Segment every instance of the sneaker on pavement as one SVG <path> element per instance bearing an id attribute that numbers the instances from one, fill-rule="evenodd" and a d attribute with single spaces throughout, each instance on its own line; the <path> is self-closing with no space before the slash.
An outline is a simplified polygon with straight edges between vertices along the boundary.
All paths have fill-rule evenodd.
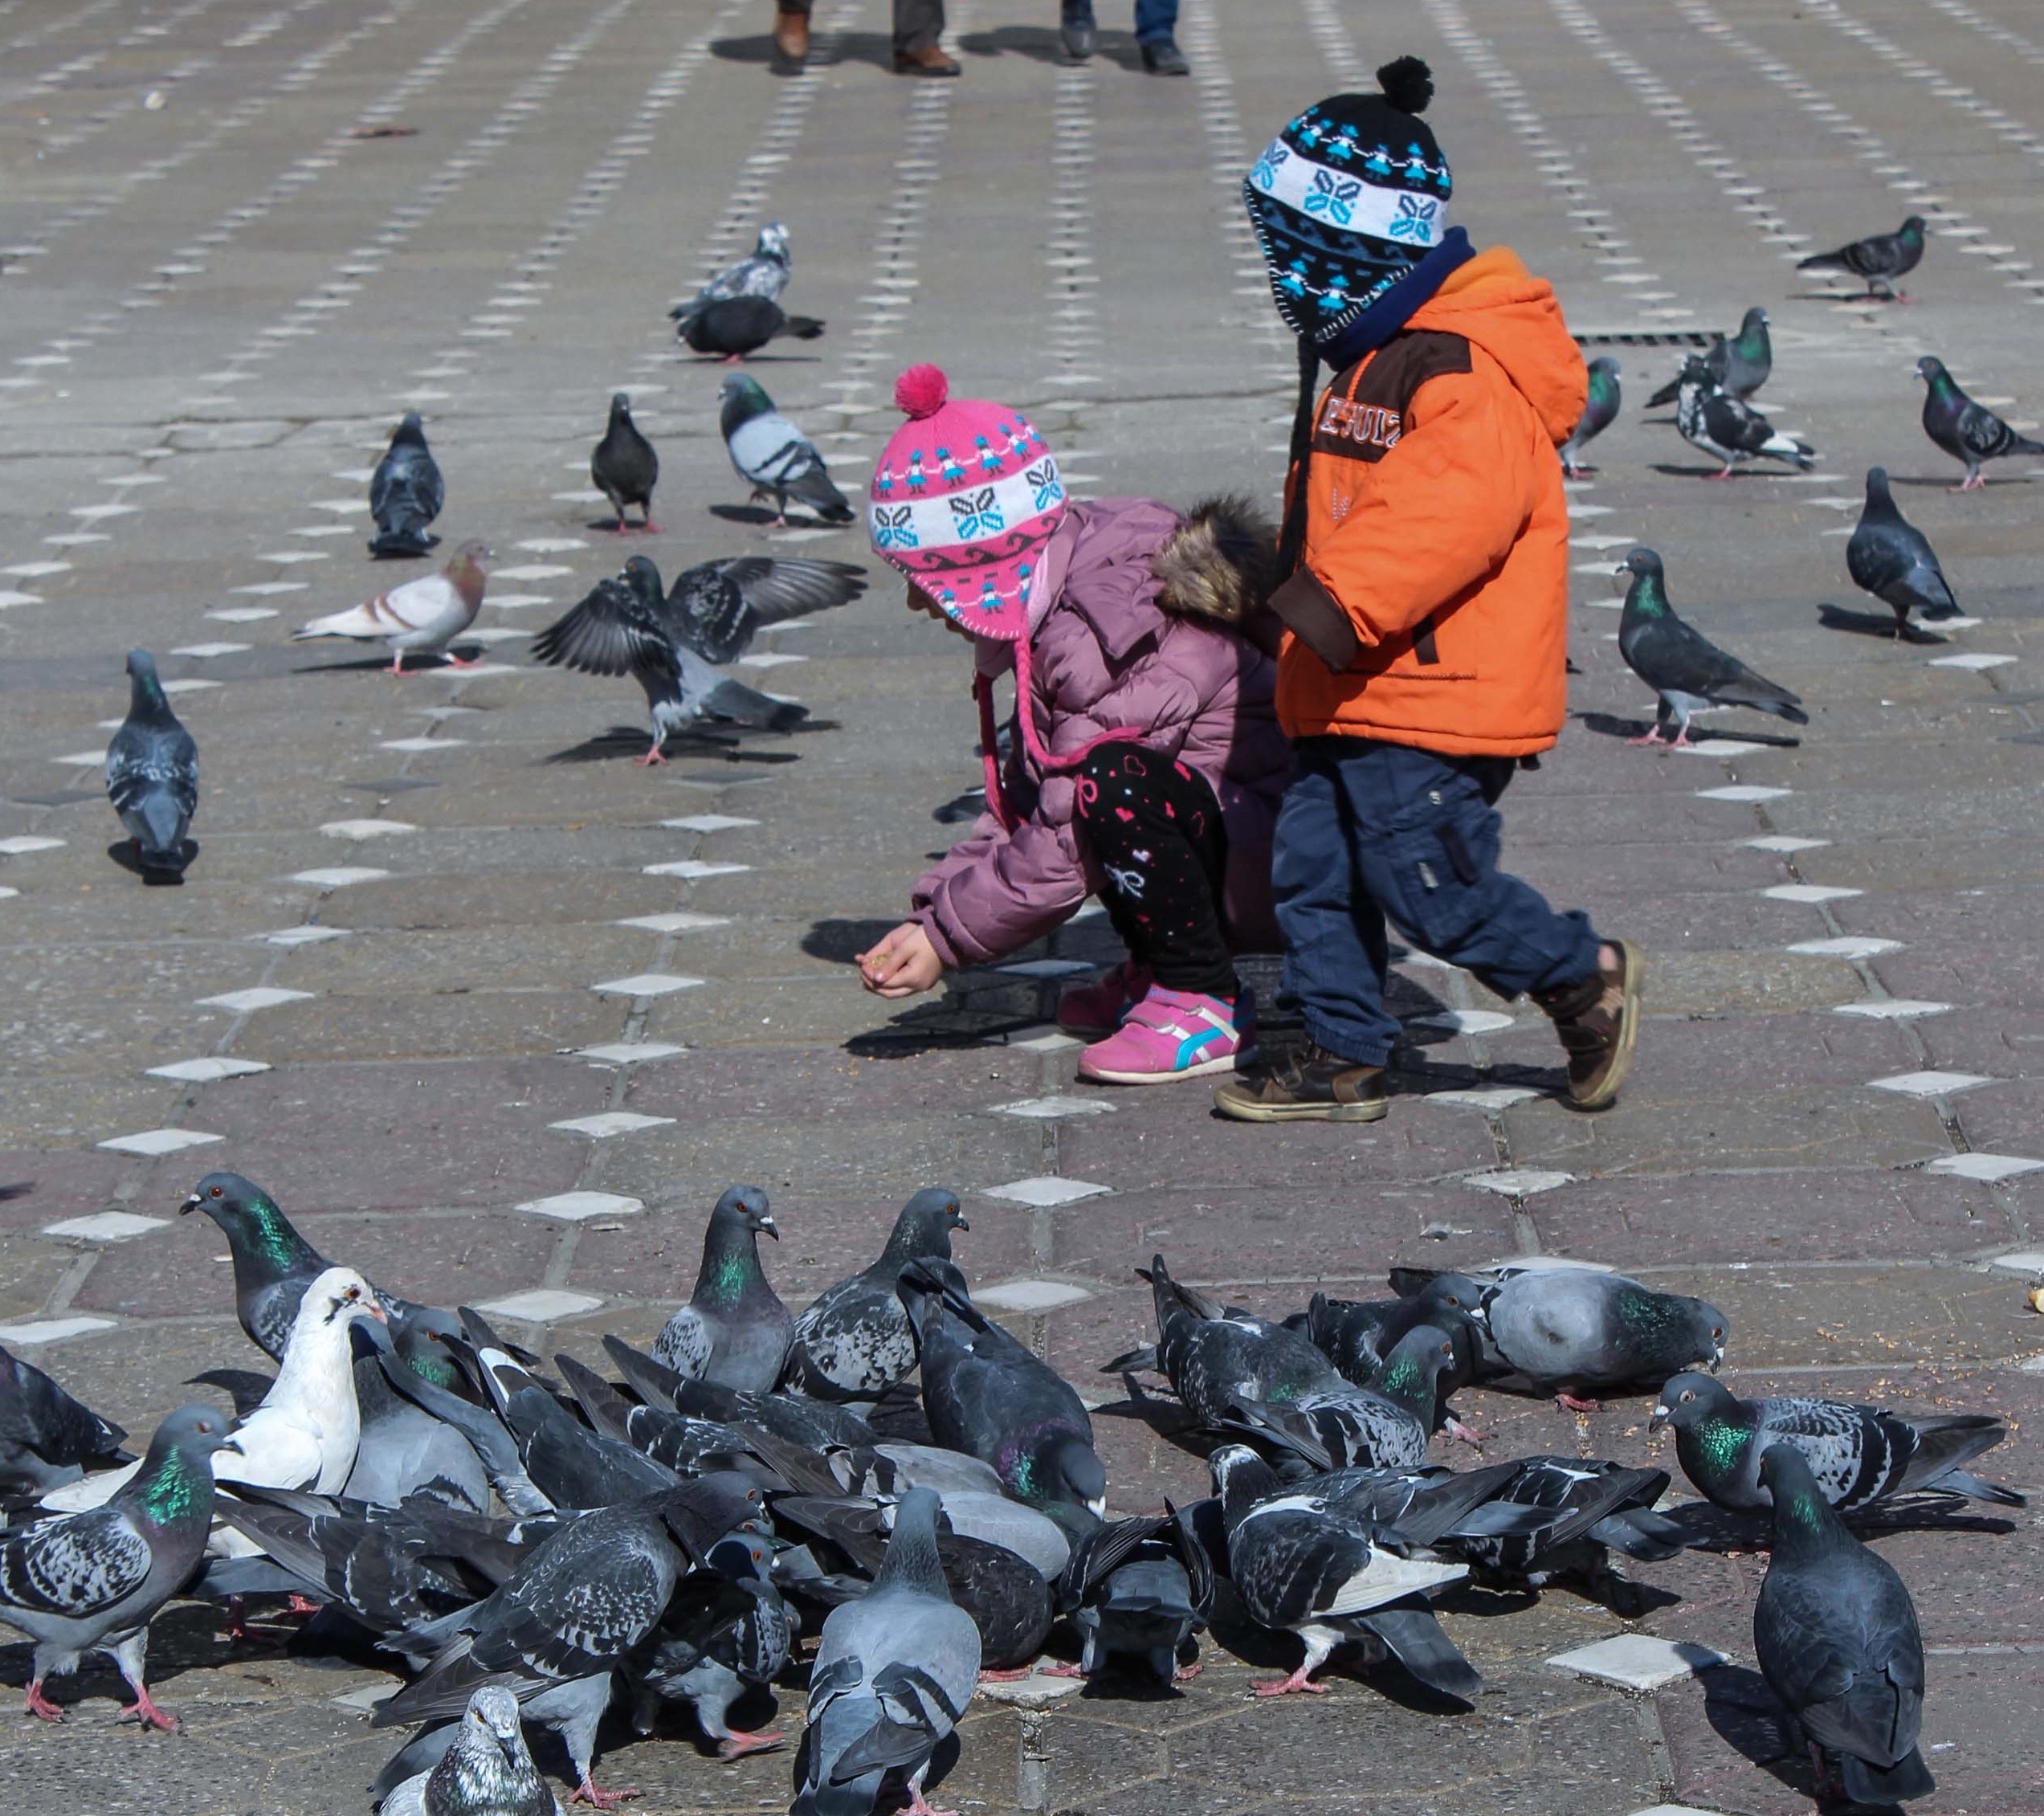
<path id="1" fill-rule="evenodd" d="M 1224 998 L 1153 987 L 1128 1014 L 1114 1035 L 1086 1048 L 1078 1064 L 1079 1076 L 1092 1082 L 1139 1085 L 1156 1084 L 1233 1070 L 1248 1041 L 1237 1020 L 1238 1002 Z"/>
<path id="2" fill-rule="evenodd" d="M 1112 1034 L 1120 1025 L 1129 1008 L 1142 1001 L 1152 988 L 1152 975 L 1146 968 L 1128 963 L 1115 966 L 1095 983 L 1070 987 L 1059 996 L 1056 1014 L 1057 1025 L 1064 1033 L 1094 1039 Z"/>
<path id="3" fill-rule="evenodd" d="M 1095 16 L 1090 4 L 1072 4 L 1067 0 L 1061 10 L 1060 37 L 1066 55 L 1073 62 L 1084 62 L 1091 57 L 1096 47 Z"/>
<path id="4" fill-rule="evenodd" d="M 792 10 L 777 11 L 772 36 L 777 65 L 786 70 L 798 70 L 805 66 L 810 49 L 810 23 L 807 12 Z"/>
<path id="5" fill-rule="evenodd" d="M 1383 1067 L 1362 1065 L 1329 1052 L 1308 1039 L 1276 1069 L 1227 1081 L 1214 1090 L 1216 1109 L 1230 1118 L 1246 1121 L 1275 1122 L 1310 1120 L 1359 1122 L 1379 1120 L 1389 1112 Z"/>
<path id="6" fill-rule="evenodd" d="M 1147 72 L 1161 76 L 1189 76 L 1191 72 L 1189 63 L 1173 39 L 1167 38 L 1144 42 L 1140 47 L 1144 66 Z"/>
<path id="7" fill-rule="evenodd" d="M 894 72 L 899 75 L 926 78 L 951 78 L 961 75 L 962 66 L 934 44 L 914 51 L 896 51 L 893 58 Z"/>
<path id="8" fill-rule="evenodd" d="M 1645 955 L 1628 941 L 1609 941 L 1601 949 L 1599 969 L 1581 984 L 1545 994 L 1535 998 L 1552 1018 L 1567 1058 L 1570 1099 L 1579 1109 L 1601 1109 L 1614 1101 L 1632 1063 L 1642 1012 L 1641 995 L 1646 966 Z"/>

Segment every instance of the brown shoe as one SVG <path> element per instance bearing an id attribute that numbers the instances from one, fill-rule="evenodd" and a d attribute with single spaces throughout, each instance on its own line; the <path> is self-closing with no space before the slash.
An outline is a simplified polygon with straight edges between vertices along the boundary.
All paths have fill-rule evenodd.
<path id="1" fill-rule="evenodd" d="M 805 65 L 810 50 L 810 27 L 809 14 L 806 11 L 783 10 L 777 13 L 772 35 L 777 61 L 781 67 L 798 70 Z"/>
<path id="2" fill-rule="evenodd" d="M 1244 1121 L 1271 1122 L 1312 1120 L 1348 1122 L 1376 1121 L 1389 1113 L 1383 1067 L 1358 1064 L 1325 1051 L 1308 1039 L 1275 1071 L 1238 1076 L 1216 1088 L 1214 1095 L 1216 1108 L 1224 1116 Z"/>
<path id="3" fill-rule="evenodd" d="M 953 78 L 961 75 L 961 64 L 946 55 L 938 46 L 932 44 L 913 51 L 896 51 L 892 65 L 896 74 L 928 78 Z"/>
<path id="4" fill-rule="evenodd" d="M 1608 942 L 1601 949 L 1599 969 L 1581 984 L 1535 998 L 1552 1021 L 1567 1057 L 1570 1098 L 1579 1109 L 1601 1109 L 1614 1102 L 1630 1068 L 1637 1039 L 1645 968 L 1645 955 L 1628 941 Z"/>

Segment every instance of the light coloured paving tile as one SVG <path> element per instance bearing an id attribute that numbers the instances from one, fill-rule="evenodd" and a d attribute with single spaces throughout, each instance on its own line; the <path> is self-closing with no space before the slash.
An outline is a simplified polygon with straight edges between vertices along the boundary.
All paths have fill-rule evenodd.
<path id="1" fill-rule="evenodd" d="M 730 830 L 755 826 L 760 823 L 757 819 L 712 813 L 686 816 L 663 820 L 660 823 L 663 827 L 707 834 Z"/>
<path id="2" fill-rule="evenodd" d="M 1725 760 L 1753 753 L 1768 747 L 1754 742 L 1729 737 L 1710 737 L 1701 741 L 1679 747 L 1676 754 Z"/>
<path id="3" fill-rule="evenodd" d="M 674 861 L 643 867 L 643 874 L 695 880 L 747 872 L 753 867 L 743 863 L 717 863 L 692 859 Z"/>
<path id="4" fill-rule="evenodd" d="M 23 835 L 0 839 L 0 855 L 14 856 L 27 855 L 63 847 L 67 843 L 62 839 L 43 835 Z"/>
<path id="5" fill-rule="evenodd" d="M 703 986 L 704 980 L 700 977 L 658 973 L 644 973 L 593 984 L 590 987 L 595 993 L 634 998 L 658 998 Z"/>
<path id="6" fill-rule="evenodd" d="M 199 1006 L 223 1008 L 236 1014 L 247 1014 L 294 1002 L 310 1000 L 313 993 L 271 986 L 256 986 L 198 999 Z"/>
<path id="7" fill-rule="evenodd" d="M 702 914 L 685 911 L 676 911 L 621 920 L 616 924 L 665 934 L 702 930 L 728 924 L 728 917 Z"/>
<path id="8" fill-rule="evenodd" d="M 1650 1692 L 1727 1662 L 1725 1655 L 1692 1643 L 1674 1642 L 1631 1632 L 1551 1657 L 1547 1663 L 1585 1678 L 1639 1692 Z"/>
<path id="9" fill-rule="evenodd" d="M 571 567 L 542 563 L 512 566 L 496 569 L 492 577 L 492 580 L 526 582 L 549 580 L 570 576 L 574 572 Z"/>
<path id="10" fill-rule="evenodd" d="M 408 835 L 416 832 L 419 828 L 410 822 L 377 818 L 364 818 L 333 821 L 321 824 L 317 830 L 324 835 L 353 843 L 362 843 L 381 838 Z"/>
<path id="11" fill-rule="evenodd" d="M 18 889 L 7 886 L 0 886 L 0 900 L 18 898 L 21 893 Z"/>
<path id="12" fill-rule="evenodd" d="M 104 747 L 93 750 L 81 751 L 53 757 L 51 761 L 61 766 L 70 768 L 96 767 L 104 764 L 107 754 Z"/>
<path id="13" fill-rule="evenodd" d="M 206 1083 L 263 1073 L 272 1069 L 267 1063 L 225 1056 L 206 1056 L 174 1063 L 148 1069 L 147 1075 L 186 1082 Z"/>
<path id="14" fill-rule="evenodd" d="M 301 925 L 279 929 L 255 937 L 270 945 L 288 948 L 348 937 L 347 930 L 314 925 Z"/>
<path id="15" fill-rule="evenodd" d="M 218 1135 L 183 1128 L 159 1128 L 106 1139 L 96 1144 L 100 1149 L 152 1157 L 194 1147 L 218 1143 L 225 1138 Z"/>
<path id="16" fill-rule="evenodd" d="M 272 581 L 235 586 L 230 590 L 239 595 L 268 596 L 309 590 L 309 583 L 302 582 Z"/>
<path id="17" fill-rule="evenodd" d="M 594 1311 L 604 1302 L 598 1296 L 565 1291 L 541 1288 L 527 1291 L 478 1304 L 478 1309 L 493 1316 L 544 1324 Z"/>
<path id="18" fill-rule="evenodd" d="M 1574 1176 L 1564 1172 L 1536 1169 L 1506 1169 L 1462 1176 L 1463 1184 L 1501 1195 L 1522 1197 L 1536 1195 L 1572 1182 Z"/>
<path id="19" fill-rule="evenodd" d="M 621 1065 L 636 1064 L 685 1054 L 688 1051 L 685 1047 L 671 1043 L 656 1042 L 621 1042 L 591 1046 L 578 1050 L 581 1056 L 606 1064 Z"/>
<path id="20" fill-rule="evenodd" d="M 637 1214 L 645 1210 L 643 1201 L 638 1198 L 595 1190 L 573 1190 L 520 1203 L 514 1207 L 519 1211 L 577 1223 L 598 1216 L 621 1216 Z"/>
<path id="21" fill-rule="evenodd" d="M 737 659 L 735 665 L 758 670 L 769 669 L 781 666 L 806 662 L 810 659 L 806 655 L 790 652 L 763 651 L 744 655 Z"/>
<path id="22" fill-rule="evenodd" d="M 169 652 L 174 655 L 205 659 L 247 651 L 253 647 L 243 643 L 214 641 L 173 647 Z"/>
<path id="23" fill-rule="evenodd" d="M 549 1128 L 601 1140 L 675 1123 L 675 1118 L 621 1111 L 610 1111 L 549 1124 Z"/>
<path id="24" fill-rule="evenodd" d="M 287 880 L 327 889 L 337 889 L 385 879 L 392 875 L 389 871 L 364 867 L 333 867 L 312 869 L 293 874 Z"/>
<path id="25" fill-rule="evenodd" d="M 1112 1188 L 1079 1180 L 1041 1176 L 1018 1180 L 985 1190 L 982 1195 L 1039 1208 L 1055 1207 L 1109 1194 Z"/>
<path id="26" fill-rule="evenodd" d="M 1499 1032 L 1512 1027 L 1515 1018 L 1510 1014 L 1495 1010 L 1450 1009 L 1429 1014 L 1418 1019 L 1422 1026 L 1444 1027 L 1459 1034 L 1479 1035 Z"/>
<path id="27" fill-rule="evenodd" d="M 1928 1172 L 1989 1182 L 1997 1182 L 2044 1169 L 2044 1161 L 1977 1151 L 1944 1157 L 1928 1164 Z"/>
<path id="28" fill-rule="evenodd" d="M 1012 1681 L 981 1682 L 974 1693 L 991 1701 L 1020 1707 L 1041 1707 L 1079 1693 L 1087 1687 L 1083 1678 L 1048 1675 L 1039 1667 L 1046 1661 L 1040 1659 L 1030 1667 L 1029 1676 Z"/>
<path id="29" fill-rule="evenodd" d="M 43 1227 L 42 1234 L 60 1239 L 108 1243 L 129 1240 L 169 1226 L 169 1220 L 121 1211 L 109 1210 L 53 1223 Z"/>
<path id="30" fill-rule="evenodd" d="M 1038 1035 L 1007 1043 L 1018 1051 L 1043 1053 L 1061 1051 L 1083 1046 L 1086 1043 L 1077 1038 L 1058 1030 Z"/>
<path id="31" fill-rule="evenodd" d="M 1745 847 L 1773 853 L 1789 854 L 1827 847 L 1831 842 L 1828 840 L 1784 835 L 1772 835 L 1737 842 Z"/>
<path id="32" fill-rule="evenodd" d="M 427 737 L 413 737 L 381 741 L 379 748 L 398 752 L 425 753 L 463 747 L 470 741 L 457 738 L 443 738 Z"/>
<path id="33" fill-rule="evenodd" d="M 1869 1088 L 1922 1098 L 1944 1096 L 1995 1081 L 1990 1077 L 1953 1071 L 1926 1070 L 1892 1075 L 1869 1081 Z"/>
<path id="34" fill-rule="evenodd" d="M 1055 1120 L 1067 1117 L 1091 1116 L 1111 1112 L 1113 1106 L 1098 1098 L 1062 1096 L 1037 1098 L 998 1106 L 997 1113 L 1030 1120 Z"/>
<path id="35" fill-rule="evenodd" d="M 1497 1112 L 1518 1104 L 1538 1098 L 1540 1093 L 1526 1088 L 1497 1087 L 1483 1088 L 1451 1090 L 1426 1093 L 1426 1102 L 1478 1108 L 1487 1112 Z"/>
<path id="36" fill-rule="evenodd" d="M 1857 888 L 1810 884 L 1793 884 L 1773 886 L 1762 892 L 1765 898 L 1804 904 L 1815 904 L 1860 896 L 1863 892 Z"/>
<path id="37" fill-rule="evenodd" d="M 541 554 L 566 553 L 585 549 L 589 545 L 585 539 L 576 537 L 540 537 L 521 540 L 513 545 L 518 549 L 528 553 Z"/>
<path id="38" fill-rule="evenodd" d="M 1903 943 L 1895 940 L 1861 936 L 1846 936 L 1796 943 L 1785 949 L 1797 955 L 1842 957 L 1846 959 L 1865 959 L 1903 949 Z"/>
<path id="39" fill-rule="evenodd" d="M 2018 659 L 2013 655 L 1984 652 L 1965 652 L 1931 659 L 1928 666 L 1973 671 L 1983 671 L 2015 663 Z"/>
<path id="40" fill-rule="evenodd" d="M 216 680 L 187 678 L 167 681 L 161 684 L 164 693 L 169 696 L 180 696 L 219 688 L 225 684 Z"/>
<path id="41" fill-rule="evenodd" d="M 1994 1257 L 1991 1264 L 1996 1267 L 2030 1276 L 2044 1275 L 2044 1249 L 2029 1249 L 2009 1252 Z"/>
<path id="42" fill-rule="evenodd" d="M 1694 1806 L 1662 1804 L 1633 1813 L 1631 1816 L 1713 1816 L 1713 1813 L 1703 1810 Z"/>
<path id="43" fill-rule="evenodd" d="M 1750 784 L 1735 784 L 1698 791 L 1697 798 L 1743 803 L 1759 803 L 1785 798 L 1793 792 L 1789 789 Z"/>
<path id="44" fill-rule="evenodd" d="M 1090 962 L 1058 959 L 1038 959 L 1000 965 L 994 968 L 1004 974 L 1044 979 L 1059 979 L 1096 971 L 1100 967 Z"/>
<path id="45" fill-rule="evenodd" d="M 1041 1312 L 1089 1300 L 1093 1295 L 1085 1288 L 1064 1282 L 1038 1279 L 1024 1279 L 1002 1283 L 973 1292 L 974 1304 L 996 1310 L 1032 1312 Z"/>
<path id="46" fill-rule="evenodd" d="M 1952 1004 L 1917 999 L 1874 998 L 1858 1002 L 1834 1006 L 1833 1013 L 1874 1019 L 1910 1019 L 1934 1016 L 1951 1011 Z"/>
<path id="47" fill-rule="evenodd" d="M 15 1346 L 36 1346 L 113 1327 L 112 1320 L 80 1315 L 56 1319 L 35 1320 L 0 1325 L 0 1342 Z"/>

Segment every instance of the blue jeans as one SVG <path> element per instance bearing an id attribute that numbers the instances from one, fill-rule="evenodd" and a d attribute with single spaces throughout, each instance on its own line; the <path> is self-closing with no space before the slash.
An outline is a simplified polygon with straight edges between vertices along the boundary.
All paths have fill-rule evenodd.
<path id="1" fill-rule="evenodd" d="M 1157 42 L 1173 39 L 1179 7 L 1179 0 L 1135 0 L 1134 32 L 1138 43 Z M 1063 0 L 1061 17 L 1067 21 L 1090 20 L 1094 17 L 1093 0 Z"/>
<path id="2" fill-rule="evenodd" d="M 1276 913 L 1287 945 L 1279 1006 L 1302 1010 L 1307 1034 L 1319 1046 L 1357 1064 L 1384 1065 L 1401 1030 L 1384 1007 L 1388 916 L 1422 949 L 1470 971 L 1507 998 L 1581 983 L 1597 966 L 1600 942 L 1584 912 L 1556 913 L 1536 889 L 1499 869 L 1500 817 L 1494 810 L 1516 765 L 1510 758 L 1453 758 L 1420 749 L 1358 738 L 1328 737 L 1300 741 L 1275 829 L 1273 875 Z"/>

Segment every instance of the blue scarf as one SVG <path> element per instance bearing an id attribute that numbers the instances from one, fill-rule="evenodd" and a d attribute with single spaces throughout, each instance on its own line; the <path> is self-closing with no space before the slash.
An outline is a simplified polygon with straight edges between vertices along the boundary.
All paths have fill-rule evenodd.
<path id="1" fill-rule="evenodd" d="M 1464 228 L 1450 228 L 1440 245 L 1430 251 L 1366 308 L 1332 345 L 1320 349 L 1320 357 L 1333 371 L 1342 372 L 1388 342 L 1436 294 L 1449 275 L 1475 255 Z"/>

